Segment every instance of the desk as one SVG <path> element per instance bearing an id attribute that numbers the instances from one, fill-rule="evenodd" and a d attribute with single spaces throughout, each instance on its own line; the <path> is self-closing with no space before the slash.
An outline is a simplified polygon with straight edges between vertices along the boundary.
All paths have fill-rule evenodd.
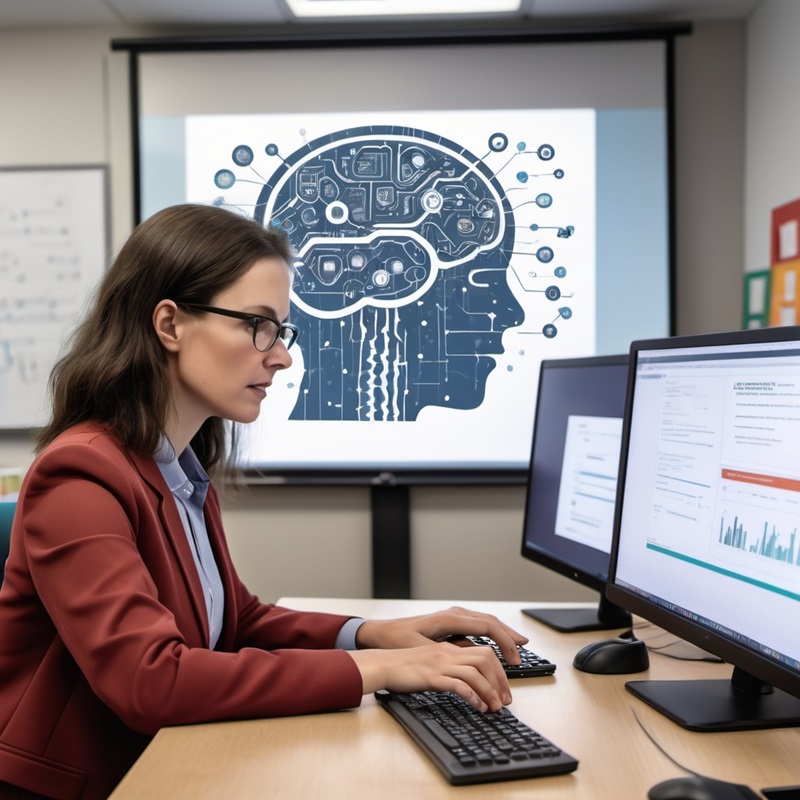
<path id="1" fill-rule="evenodd" d="M 406 798 L 528 798 L 535 796 L 552 800 L 644 800 L 648 788 L 661 780 L 683 774 L 648 739 L 636 722 L 631 708 L 655 738 L 675 759 L 696 771 L 759 788 L 800 783 L 800 729 L 707 734 L 684 731 L 623 689 L 630 676 L 603 676 L 580 673 L 571 666 L 573 656 L 584 644 L 614 634 L 596 633 L 558 634 L 522 614 L 520 608 L 537 605 L 523 602 L 463 602 L 465 606 L 492 613 L 531 638 L 531 648 L 558 664 L 555 676 L 512 681 L 513 713 L 580 760 L 577 771 L 569 775 L 452 788 L 408 735 L 370 695 L 358 710 L 290 718 L 253 720 L 168 728 L 160 731 L 109 800 L 196 800 L 303 799 Z M 371 618 L 386 618 L 431 612 L 447 607 L 443 601 L 282 598 L 279 603 L 292 608 L 356 614 Z M 681 662 L 653 653 L 649 670 L 633 678 L 730 677 L 731 667 L 705 662 Z"/>

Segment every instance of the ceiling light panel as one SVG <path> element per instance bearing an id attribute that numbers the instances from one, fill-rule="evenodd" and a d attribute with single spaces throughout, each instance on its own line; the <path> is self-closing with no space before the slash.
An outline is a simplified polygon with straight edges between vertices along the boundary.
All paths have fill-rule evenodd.
<path id="1" fill-rule="evenodd" d="M 294 16 L 299 19 L 323 19 L 365 17 L 392 17 L 464 15 L 471 14 L 502 15 L 519 13 L 521 0 L 284 0 Z"/>

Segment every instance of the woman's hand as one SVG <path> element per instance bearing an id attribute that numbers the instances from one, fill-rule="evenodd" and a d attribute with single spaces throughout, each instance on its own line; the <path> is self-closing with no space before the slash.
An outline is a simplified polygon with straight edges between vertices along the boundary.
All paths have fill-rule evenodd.
<path id="1" fill-rule="evenodd" d="M 512 700 L 509 685 L 499 661 L 490 647 L 461 647 L 448 643 L 437 643 L 405 649 L 377 649 L 348 651 L 361 673 L 364 695 L 382 689 L 400 692 L 407 692 L 431 690 L 455 693 L 480 711 L 497 711 Z"/>
<path id="2" fill-rule="evenodd" d="M 377 648 L 386 649 L 423 647 L 453 636 L 485 636 L 495 641 L 509 664 L 519 664 L 520 660 L 517 645 L 524 645 L 529 640 L 493 616 L 454 606 L 448 610 L 428 615 L 390 620 L 366 620 L 356 634 L 356 643 L 359 648 Z M 490 649 L 489 654 L 498 661 Z"/>

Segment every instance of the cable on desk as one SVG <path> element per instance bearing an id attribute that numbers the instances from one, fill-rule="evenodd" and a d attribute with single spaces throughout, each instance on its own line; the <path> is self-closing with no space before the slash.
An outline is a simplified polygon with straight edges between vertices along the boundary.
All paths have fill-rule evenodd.
<path id="1" fill-rule="evenodd" d="M 665 748 L 660 744 L 645 726 L 633 708 L 628 707 L 640 728 L 655 747 L 670 761 L 676 766 L 687 773 L 699 777 L 707 777 L 687 767 L 679 762 L 667 752 Z"/>
<path id="2" fill-rule="evenodd" d="M 666 750 L 655 738 L 645 726 L 638 716 L 633 708 L 628 707 L 640 728 L 655 747 L 672 763 L 680 769 L 693 776 L 703 779 L 708 779 L 714 781 L 719 781 L 723 779 L 710 778 L 710 776 L 694 771 L 678 761 L 673 757 Z M 766 793 L 774 791 L 777 793 L 783 791 L 792 792 L 798 790 L 797 786 L 789 787 L 775 787 L 775 789 L 760 789 L 761 793 L 765 796 L 772 796 Z M 749 787 L 742 785 L 728 784 L 734 786 L 746 794 L 736 795 L 743 797 L 751 796 L 755 798 L 759 797 Z M 796 795 L 793 794 L 786 794 L 787 800 Z"/>
<path id="3" fill-rule="evenodd" d="M 643 629 L 651 628 L 662 631 L 644 640 L 648 650 L 676 660 L 695 661 L 704 661 L 718 663 L 723 663 L 721 659 L 691 644 L 647 621 L 635 623 L 632 629 L 637 631 L 637 633 Z M 674 653 L 668 652 L 668 648 L 679 646 L 681 645 L 695 649 L 699 655 L 679 655 Z M 649 643 L 666 636 L 671 637 L 671 641 L 661 645 L 653 645 Z"/>

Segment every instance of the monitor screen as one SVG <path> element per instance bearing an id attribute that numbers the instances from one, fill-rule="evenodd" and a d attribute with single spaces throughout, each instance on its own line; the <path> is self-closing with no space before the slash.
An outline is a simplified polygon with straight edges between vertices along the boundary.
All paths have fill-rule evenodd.
<path id="1" fill-rule="evenodd" d="M 605 588 L 612 537 L 614 509 L 628 366 L 627 354 L 581 358 L 543 360 L 540 369 L 523 532 L 522 551 L 523 556 L 589 587 L 601 591 Z M 630 615 L 608 602 L 603 594 L 598 609 L 524 609 L 525 613 L 561 631 L 598 630 L 630 626 Z"/>
<path id="2" fill-rule="evenodd" d="M 141 49 L 135 61 L 138 117 L 135 121 L 137 212 L 143 219 L 166 205 L 188 201 L 215 204 L 285 230 L 296 253 L 291 319 L 300 329 L 291 367 L 276 377 L 260 419 L 240 438 L 240 465 L 251 472 L 290 478 L 317 472 L 335 477 L 347 473 L 438 476 L 525 479 L 539 364 L 542 359 L 624 352 L 632 339 L 669 335 L 671 322 L 670 185 L 670 33 L 661 38 L 542 42 L 511 33 L 483 40 L 479 35 L 452 37 L 294 39 L 228 49 Z M 358 76 L 351 86 L 341 76 Z"/>
<path id="3" fill-rule="evenodd" d="M 686 727 L 700 731 L 800 725 L 800 638 L 796 621 L 800 610 L 800 464 L 797 457 L 800 438 L 800 327 L 633 342 L 608 592 L 610 599 L 734 665 L 732 681 L 638 681 L 627 684 L 632 691 Z"/>

